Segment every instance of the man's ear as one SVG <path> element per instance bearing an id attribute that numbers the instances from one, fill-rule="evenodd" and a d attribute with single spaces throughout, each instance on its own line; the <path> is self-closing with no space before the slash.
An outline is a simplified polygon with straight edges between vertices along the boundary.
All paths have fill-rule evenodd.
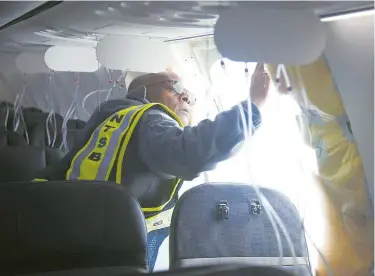
<path id="1" fill-rule="evenodd" d="M 139 86 L 128 92 L 127 97 L 128 98 L 138 100 L 147 100 L 147 90 L 146 86 L 142 85 L 143 86 Z"/>

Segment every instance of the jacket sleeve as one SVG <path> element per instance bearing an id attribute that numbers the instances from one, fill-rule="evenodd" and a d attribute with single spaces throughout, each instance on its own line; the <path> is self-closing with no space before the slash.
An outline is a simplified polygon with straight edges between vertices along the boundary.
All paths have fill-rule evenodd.
<path id="1" fill-rule="evenodd" d="M 201 172 L 213 170 L 218 162 L 228 159 L 231 155 L 233 149 L 241 143 L 244 139 L 244 130 L 239 107 L 235 106 L 231 110 L 223 112 L 217 115 L 213 121 L 207 119 L 202 121 L 196 126 L 191 127 L 189 126 L 182 128 L 170 116 L 159 110 L 151 110 L 144 114 L 139 127 L 137 140 L 139 157 L 148 167 L 153 172 L 162 177 L 169 178 L 177 177 L 184 180 L 191 180 L 197 177 Z M 252 104 L 252 119 L 253 125 L 252 129 L 255 130 L 261 124 L 261 118 L 260 113 L 256 105 Z M 247 102 L 243 102 L 242 104 L 245 114 L 248 119 Z"/>

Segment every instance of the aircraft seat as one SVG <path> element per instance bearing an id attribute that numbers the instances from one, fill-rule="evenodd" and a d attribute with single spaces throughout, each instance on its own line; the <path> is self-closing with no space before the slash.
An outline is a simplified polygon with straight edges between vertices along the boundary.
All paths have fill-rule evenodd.
<path id="1" fill-rule="evenodd" d="M 42 123 L 46 124 L 46 120 L 49 114 L 48 113 L 40 112 L 42 111 L 38 112 L 36 110 L 32 109 L 24 109 L 23 113 L 24 113 L 25 120 L 27 127 L 37 125 Z M 63 120 L 63 119 L 59 114 L 55 114 L 57 124 L 60 124 L 60 128 Z"/>
<path id="2" fill-rule="evenodd" d="M 44 147 L 49 146 L 48 137 L 46 129 L 46 122 L 47 114 L 44 119 L 40 118 L 39 119 L 35 116 L 34 118 L 29 118 L 28 123 L 28 128 L 30 140 L 30 145 Z M 61 116 L 56 116 L 56 121 L 57 131 L 55 143 L 53 146 L 55 148 L 59 148 L 62 142 L 62 122 L 63 120 Z M 55 130 L 49 125 L 50 140 L 53 140 Z"/>
<path id="3" fill-rule="evenodd" d="M 69 150 L 73 148 L 76 143 L 83 139 L 83 130 L 86 124 L 85 122 L 80 120 L 73 119 L 68 121 L 68 126 L 67 124 L 68 129 L 67 136 L 67 141 Z"/>
<path id="4" fill-rule="evenodd" d="M 27 142 L 25 138 L 21 135 L 12 131 L 9 131 L 4 128 L 5 127 L 0 127 L 0 146 L 27 146 Z"/>
<path id="5" fill-rule="evenodd" d="M 48 145 L 48 138 L 45 124 L 45 120 L 39 120 L 39 124 L 35 119 L 33 124 L 30 117 L 28 120 L 28 125 L 30 141 L 30 145 L 43 147 Z M 86 123 L 80 120 L 73 119 L 68 121 L 67 128 L 67 136 L 68 148 L 71 149 L 77 140 L 81 139 L 82 135 L 82 131 Z M 62 123 L 63 119 L 59 116 L 56 116 L 57 122 L 57 134 L 55 143 L 53 147 L 58 149 L 62 143 L 63 139 L 62 132 Z M 53 139 L 53 129 L 49 125 L 50 139 Z"/>
<path id="6" fill-rule="evenodd" d="M 8 121 L 9 121 L 9 117 L 11 114 L 11 112 L 14 112 L 13 104 L 5 102 L 1 102 L 3 103 L 0 103 L 0 127 L 5 128 L 5 127 L 7 124 L 6 120 L 7 120 L 8 117 Z"/>
<path id="7" fill-rule="evenodd" d="M 40 182 L 31 182 L 0 184 L 0 275 L 28 275 L 33 272 L 40 276 L 47 272 L 58 275 L 64 275 L 63 270 L 75 270 L 76 272 L 67 275 L 85 275 L 82 271 L 94 270 L 101 273 L 93 273 L 89 275 L 124 275 L 125 273 L 138 271 L 147 272 L 147 232 L 143 214 L 138 202 L 125 187 L 113 183 L 94 181 L 45 181 Z M 117 271 L 111 274 L 105 271 Z"/>
<path id="8" fill-rule="evenodd" d="M 274 267 L 256 266 L 246 266 L 234 263 L 230 264 L 224 265 L 207 266 L 183 268 L 175 269 L 167 271 L 161 271 L 147 274 L 136 272 L 118 270 L 118 268 L 111 269 L 105 268 L 85 269 L 73 270 L 57 271 L 33 274 L 22 274 L 22 276 L 147 276 L 145 275 L 152 276 L 294 276 L 297 274 L 292 274 Z"/>
<path id="9" fill-rule="evenodd" d="M 85 127 L 86 123 L 84 121 L 77 119 L 72 119 L 70 120 L 69 120 L 67 125 L 68 129 L 83 129 Z"/>
<path id="10" fill-rule="evenodd" d="M 1 128 L 5 128 L 8 130 L 13 131 L 14 125 L 14 108 L 13 104 L 4 102 L 3 101 L 0 105 L 0 126 Z M 24 125 L 22 121 L 20 121 L 18 127 L 16 131 L 18 134 L 23 135 L 25 134 L 25 130 Z"/>
<path id="11" fill-rule="evenodd" d="M 14 182 L 19 181 L 27 181 L 33 178 L 36 173 L 46 167 L 59 161 L 64 156 L 61 152 L 55 149 L 45 147 L 31 146 L 28 145 L 25 138 L 21 135 L 17 133 L 3 129 L 0 129 L 0 183 Z"/>
<path id="12" fill-rule="evenodd" d="M 37 108 L 33 107 L 28 107 L 23 109 L 24 111 L 24 113 L 43 113 L 43 111 Z"/>

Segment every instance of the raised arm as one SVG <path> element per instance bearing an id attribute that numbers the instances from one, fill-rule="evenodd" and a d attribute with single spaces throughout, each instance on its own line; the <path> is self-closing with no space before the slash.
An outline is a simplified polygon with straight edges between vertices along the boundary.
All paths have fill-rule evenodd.
<path id="1" fill-rule="evenodd" d="M 177 177 L 184 180 L 191 180 L 198 176 L 201 172 L 212 170 L 216 167 L 216 164 L 230 157 L 235 147 L 241 143 L 244 139 L 245 134 L 239 106 L 235 106 L 230 110 L 218 114 L 214 120 L 204 120 L 199 123 L 198 126 L 181 128 L 174 120 L 162 111 L 154 110 L 150 111 L 142 118 L 138 132 L 138 154 L 145 164 L 155 173 L 168 178 Z M 264 68 L 264 64 L 257 64 L 251 79 L 250 95 L 252 102 L 251 115 L 253 124 L 250 129 L 256 129 L 262 120 L 257 106 L 261 106 L 264 102 L 268 94 L 270 83 L 270 79 Z M 247 100 L 241 104 L 244 110 L 246 119 L 248 118 Z M 247 127 L 250 122 L 246 122 Z"/>
<path id="2" fill-rule="evenodd" d="M 198 176 L 201 172 L 213 170 L 218 162 L 225 160 L 229 158 L 234 148 L 244 140 L 244 129 L 241 121 L 240 110 L 238 105 L 230 110 L 218 114 L 213 121 L 207 119 L 200 122 L 197 126 L 181 128 L 174 120 L 162 111 L 152 110 L 145 114 L 140 123 L 138 134 L 138 154 L 143 161 L 149 168 L 153 172 L 170 178 L 175 177 L 185 180 L 191 180 Z M 256 105 L 252 104 L 252 114 L 253 128 L 257 128 L 260 125 L 261 119 L 260 113 Z M 247 119 L 247 102 L 242 103 Z"/>

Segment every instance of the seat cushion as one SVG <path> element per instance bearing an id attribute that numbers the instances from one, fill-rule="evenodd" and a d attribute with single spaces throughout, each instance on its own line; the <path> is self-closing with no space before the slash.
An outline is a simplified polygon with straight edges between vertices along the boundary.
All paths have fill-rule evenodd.
<path id="1" fill-rule="evenodd" d="M 49 166 L 57 163 L 63 158 L 65 154 L 61 151 L 59 149 L 46 147 L 45 149 L 46 165 Z"/>
<path id="2" fill-rule="evenodd" d="M 144 275 L 148 275 L 146 269 L 139 268 L 135 267 L 117 266 L 111 266 L 107 267 L 98 267 L 78 269 L 52 271 L 28 274 L 19 274 L 16 276 L 118 276 L 137 275 L 141 276 Z"/>
<path id="3" fill-rule="evenodd" d="M 263 267 L 244 267 L 236 265 L 215 265 L 217 266 L 205 267 L 200 267 L 177 269 L 175 270 L 158 272 L 150 274 L 146 274 L 142 271 L 135 271 L 122 267 L 108 267 L 88 269 L 70 270 L 46 272 L 46 273 L 16 275 L 19 276 L 140 276 L 144 275 L 163 276 L 286 276 L 301 275 L 299 274 L 290 274 L 277 268 Z"/>

